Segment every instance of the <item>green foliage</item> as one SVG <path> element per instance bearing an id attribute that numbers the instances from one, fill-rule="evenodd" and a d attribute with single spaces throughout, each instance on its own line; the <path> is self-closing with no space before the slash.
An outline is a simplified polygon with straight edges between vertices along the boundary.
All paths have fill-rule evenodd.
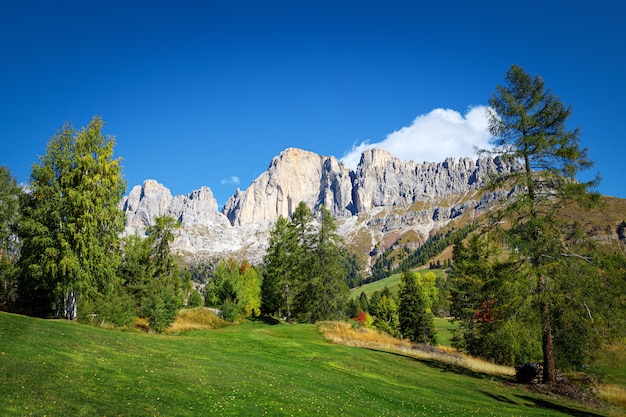
<path id="1" fill-rule="evenodd" d="M 187 308 L 193 308 L 200 307 L 204 304 L 202 296 L 197 290 L 192 290 L 190 293 L 187 303 Z"/>
<path id="2" fill-rule="evenodd" d="M 270 232 L 269 247 L 264 258 L 263 281 L 261 290 L 262 294 L 262 312 L 267 315 L 278 314 L 286 317 L 287 321 L 291 321 L 291 307 L 294 293 L 297 293 L 297 286 L 300 280 L 296 274 L 300 271 L 297 267 L 297 254 L 299 250 L 294 229 L 284 216 L 280 216 Z"/>
<path id="3" fill-rule="evenodd" d="M 604 254 L 597 252 L 588 255 L 586 259 L 576 257 L 567 259 L 559 268 L 564 279 L 554 283 L 552 318 L 555 357 L 557 366 L 563 369 L 586 369 L 595 363 L 603 346 L 623 340 L 626 324 L 626 259 L 622 254 Z"/>
<path id="4" fill-rule="evenodd" d="M 414 342 L 418 343 L 437 344 L 434 327 L 433 314 L 429 311 L 429 307 L 432 303 L 431 295 L 434 287 L 434 279 L 427 278 L 423 280 L 419 274 L 408 271 L 403 271 L 401 276 L 400 295 L 400 301 L 398 310 L 399 322 L 399 326 L 402 336 Z"/>
<path id="5" fill-rule="evenodd" d="M 243 318 L 243 314 L 242 310 L 235 301 L 232 300 L 231 297 L 226 297 L 222 302 L 220 306 L 220 317 L 225 320 L 229 322 L 235 322 L 239 321 Z"/>
<path id="6" fill-rule="evenodd" d="M 183 294 L 182 289 L 187 285 L 187 293 L 191 294 L 191 286 L 189 274 L 182 272 L 177 265 L 176 260 L 170 250 L 170 245 L 174 238 L 174 230 L 179 227 L 179 223 L 171 217 L 157 216 L 154 220 L 154 224 L 147 229 L 147 235 L 144 239 L 136 235 L 128 236 L 123 243 L 123 257 L 118 271 L 118 275 L 122 281 L 122 293 L 133 301 L 135 308 L 135 314 L 140 317 L 148 318 L 150 326 L 154 331 L 161 332 L 174 321 L 178 309 L 182 307 Z"/>
<path id="7" fill-rule="evenodd" d="M 387 292 L 386 294 L 382 294 L 377 304 L 376 311 L 376 316 L 373 321 L 373 326 L 380 330 L 385 332 L 393 336 L 400 336 L 399 323 L 399 315 L 398 306 L 393 297 Z"/>
<path id="8" fill-rule="evenodd" d="M 459 322 L 459 330 L 452 344 L 474 356 L 479 356 L 500 363 L 511 365 L 526 362 L 535 362 L 541 357 L 540 332 L 534 330 L 537 318 L 534 305 L 521 295 L 524 291 L 524 282 L 511 279 L 521 273 L 516 263 L 501 261 L 502 255 L 497 245 L 490 241 L 487 235 L 474 234 L 465 242 L 460 242 L 455 245 L 453 255 L 452 292 L 451 313 Z"/>
<path id="9" fill-rule="evenodd" d="M 160 287 L 155 285 L 152 290 L 148 294 L 142 301 L 142 307 L 149 321 L 150 328 L 158 333 L 162 332 L 174 322 L 176 315 L 182 304 L 180 299 L 177 294 L 165 287 Z"/>
<path id="10" fill-rule="evenodd" d="M 134 323 L 136 315 L 136 304 L 134 299 L 126 292 L 122 289 L 118 289 L 112 294 L 106 297 L 88 298 L 82 302 L 82 306 L 77 319 L 81 322 L 101 326 L 108 325 L 112 325 L 116 327 L 131 327 Z"/>
<path id="11" fill-rule="evenodd" d="M 264 277 L 262 290 L 263 310 L 265 314 L 278 314 L 290 321 L 293 314 L 301 320 L 311 322 L 334 319 L 345 317 L 348 295 L 348 289 L 345 282 L 346 272 L 345 267 L 346 261 L 342 253 L 342 242 L 337 232 L 331 215 L 325 207 L 320 207 L 319 226 L 314 228 L 314 219 L 311 211 L 302 201 L 296 208 L 289 221 L 282 217 L 278 219 L 270 235 L 269 248 L 264 261 Z"/>
<path id="12" fill-rule="evenodd" d="M 311 236 L 311 247 L 302 249 L 307 261 L 303 262 L 307 267 L 305 276 L 307 280 L 303 284 L 302 291 L 296 295 L 296 309 L 299 316 L 305 320 L 312 323 L 322 320 L 335 320 L 345 318 L 345 310 L 349 292 L 345 279 L 346 274 L 340 248 L 342 241 L 336 231 L 334 220 L 327 209 L 323 205 L 320 209 L 320 225 L 316 233 Z"/>
<path id="13" fill-rule="evenodd" d="M 240 317 L 248 317 L 260 314 L 261 302 L 261 292 L 262 278 L 259 272 L 254 268 L 245 260 L 240 264 L 232 260 L 222 262 L 218 265 L 212 277 L 205 288 L 206 304 L 212 306 L 221 308 L 224 319 L 231 321 L 228 317 L 237 319 Z M 226 308 L 230 311 L 227 313 L 223 312 Z M 233 311 L 237 311 L 236 315 Z"/>
<path id="14" fill-rule="evenodd" d="M 0 168 L 0 310 L 6 310 L 12 308 L 17 296 L 16 290 L 18 269 L 16 264 L 19 256 L 20 243 L 17 237 L 17 230 L 20 219 L 20 205 L 24 198 L 24 193 L 18 185 L 16 180 L 11 174 L 8 168 L 3 165 Z"/>
<path id="15" fill-rule="evenodd" d="M 125 238 L 123 242 L 123 258 L 118 271 L 118 275 L 123 282 L 124 289 L 136 302 L 139 306 L 141 300 L 147 296 L 150 284 L 155 279 L 154 274 L 154 265 L 152 261 L 152 255 L 151 240 L 142 238 L 137 235 L 130 235 Z"/>
<path id="16" fill-rule="evenodd" d="M 109 294 L 117 285 L 116 271 L 120 260 L 118 235 L 123 229 L 124 216 L 118 205 L 125 187 L 121 172 L 120 160 L 113 158 L 114 139 L 100 133 L 104 123 L 96 116 L 86 128 L 77 131 L 68 123 L 49 141 L 45 155 L 40 158 L 40 162 L 33 165 L 30 190 L 23 212 L 24 220 L 21 224 L 20 231 L 23 247 L 21 260 L 20 295 L 25 303 L 23 307 L 27 311 L 46 314 L 50 312 L 49 305 L 44 300 L 53 298 L 56 305 L 56 316 L 72 320 L 76 318 L 77 300 Z M 33 306 L 33 302 L 43 302 Z"/>
<path id="17" fill-rule="evenodd" d="M 589 191 L 599 183 L 598 177 L 588 182 L 577 181 L 576 174 L 592 167 L 593 163 L 587 156 L 587 149 L 579 147 L 579 129 L 567 130 L 566 124 L 571 112 L 545 85 L 540 76 L 532 77 L 519 66 L 512 65 L 505 77 L 507 85 L 497 87 L 490 100 L 489 128 L 492 135 L 494 148 L 488 153 L 509 161 L 521 161 L 522 168 L 511 173 L 495 175 L 489 185 L 491 189 L 504 186 L 517 191 L 502 207 L 490 213 L 489 229 L 508 249 L 521 266 L 516 274 L 510 277 L 522 281 L 524 285 L 509 284 L 520 289 L 520 297 L 532 300 L 536 307 L 539 319 L 537 329 L 542 332 L 542 348 L 544 359 L 544 379 L 546 383 L 555 383 L 554 330 L 556 316 L 566 320 L 565 326 L 577 317 L 582 321 L 587 312 L 580 306 L 586 301 L 578 299 L 581 285 L 586 289 L 586 298 L 604 297 L 596 286 L 591 286 L 583 279 L 570 272 L 576 250 L 584 236 L 576 232 L 571 234 L 576 225 L 561 214 L 563 208 L 577 208 L 581 213 L 599 203 L 600 195 Z"/>

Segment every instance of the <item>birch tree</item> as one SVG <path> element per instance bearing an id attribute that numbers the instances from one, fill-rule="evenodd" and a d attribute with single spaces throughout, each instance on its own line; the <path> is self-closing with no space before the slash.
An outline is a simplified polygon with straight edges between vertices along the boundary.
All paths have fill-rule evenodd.
<path id="1" fill-rule="evenodd" d="M 71 124 L 65 124 L 48 143 L 46 152 L 33 167 L 28 201 L 24 209 L 24 220 L 21 233 L 24 245 L 22 260 L 22 288 L 25 292 L 32 291 L 43 293 L 44 297 L 29 298 L 35 303 L 49 295 L 54 299 L 56 317 L 75 321 L 80 297 L 89 297 L 109 292 L 117 285 L 116 270 L 120 260 L 118 235 L 123 230 L 124 216 L 118 205 L 125 189 L 120 160 L 113 155 L 115 139 L 102 134 L 103 120 L 95 116 L 87 127 L 77 131 Z M 48 308 L 44 305 L 31 307 L 43 313 Z"/>

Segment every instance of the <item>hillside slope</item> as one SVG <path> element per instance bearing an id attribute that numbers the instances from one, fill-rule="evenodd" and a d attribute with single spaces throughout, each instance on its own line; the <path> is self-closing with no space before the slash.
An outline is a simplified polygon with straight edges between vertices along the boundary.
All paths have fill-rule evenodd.
<path id="1" fill-rule="evenodd" d="M 557 416 L 568 415 L 597 416 L 614 415 L 605 410 L 586 410 L 581 405 L 529 392 L 499 380 L 436 363 L 418 360 L 401 355 L 330 344 L 325 341 L 314 325 L 272 325 L 256 322 L 210 331 L 197 331 L 177 336 L 163 336 L 115 331 L 60 321 L 50 321 L 0 313 L 0 409 L 5 417 L 26 415 L 71 416 L 123 415 L 130 416 L 264 415 L 281 416 L 297 415 L 392 416 L 448 415 L 463 416 Z"/>

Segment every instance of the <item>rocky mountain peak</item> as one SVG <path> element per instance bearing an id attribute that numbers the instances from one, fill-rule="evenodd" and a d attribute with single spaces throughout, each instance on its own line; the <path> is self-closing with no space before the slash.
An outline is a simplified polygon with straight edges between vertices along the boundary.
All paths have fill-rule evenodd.
<path id="1" fill-rule="evenodd" d="M 137 231 L 141 231 L 146 227 L 153 224 L 154 217 L 166 215 L 171 216 L 181 221 L 184 226 L 196 223 L 203 224 L 217 223 L 223 225 L 229 225 L 228 221 L 218 210 L 217 202 L 209 188 L 204 186 L 192 192 L 185 196 L 179 195 L 172 197 L 170 190 L 163 185 L 152 179 L 148 179 L 141 185 L 134 186 L 128 196 L 123 198 L 120 206 L 127 216 L 126 233 L 133 233 Z"/>
<path id="2" fill-rule="evenodd" d="M 239 226 L 267 220 L 274 221 L 280 216 L 289 217 L 300 201 L 304 201 L 313 206 L 324 204 L 330 207 L 334 206 L 337 199 L 342 202 L 348 198 L 337 194 L 344 190 L 349 193 L 349 170 L 333 156 L 328 157 L 304 150 L 293 148 L 288 148 L 272 160 L 268 169 L 255 180 L 245 192 L 238 192 L 227 201 L 224 207 L 223 212 L 233 224 Z M 347 181 L 344 187 L 343 182 Z"/>
<path id="3" fill-rule="evenodd" d="M 272 159 L 268 168 L 245 190 L 238 190 L 226 203 L 222 211 L 218 211 L 217 203 L 209 188 L 203 187 L 184 196 L 173 196 L 166 187 L 153 180 L 147 180 L 140 186 L 135 186 L 120 204 L 127 216 L 127 234 L 141 231 L 153 222 L 154 216 L 169 215 L 181 221 L 182 226 L 172 248 L 188 257 L 244 255 L 252 262 L 260 261 L 264 253 L 270 228 L 279 216 L 289 217 L 302 200 L 315 211 L 323 204 L 339 220 L 341 233 L 345 236 L 355 234 L 370 236 L 370 249 L 391 233 L 395 236 L 408 231 L 427 237 L 430 230 L 437 228 L 468 211 L 478 210 L 499 198 L 496 194 L 480 194 L 479 190 L 489 172 L 509 173 L 519 167 L 497 159 L 448 158 L 442 162 L 417 163 L 400 159 L 383 150 L 375 148 L 365 150 L 356 169 L 351 170 L 333 156 L 324 156 L 298 148 L 288 148 Z"/>

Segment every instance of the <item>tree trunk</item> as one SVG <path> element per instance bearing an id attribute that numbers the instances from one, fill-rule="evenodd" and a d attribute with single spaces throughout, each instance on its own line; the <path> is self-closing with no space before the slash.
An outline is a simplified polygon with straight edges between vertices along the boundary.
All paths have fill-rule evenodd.
<path id="1" fill-rule="evenodd" d="M 285 285 L 285 290 L 286 310 L 286 320 L 287 322 L 291 322 L 291 315 L 289 297 L 289 287 L 287 282 Z"/>
<path id="2" fill-rule="evenodd" d="M 72 321 L 76 319 L 77 312 L 77 308 L 76 297 L 74 290 L 73 289 L 66 292 L 64 299 L 64 318 L 68 320 L 72 320 Z"/>
<path id="3" fill-rule="evenodd" d="M 543 360 L 543 383 L 551 385 L 556 382 L 556 372 L 553 349 L 551 324 L 550 309 L 549 303 L 546 299 L 546 293 L 545 278 L 542 274 L 540 278 L 540 305 L 542 324 L 542 338 Z"/>

